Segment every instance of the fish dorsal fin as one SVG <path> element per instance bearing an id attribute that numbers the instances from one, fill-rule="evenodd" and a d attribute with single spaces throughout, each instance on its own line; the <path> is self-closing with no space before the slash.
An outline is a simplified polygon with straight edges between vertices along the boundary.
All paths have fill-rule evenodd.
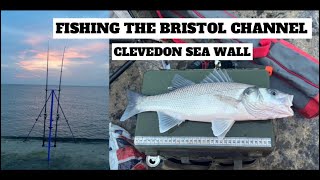
<path id="1" fill-rule="evenodd" d="M 183 121 L 184 120 L 180 120 L 172 117 L 161 112 L 157 112 L 159 121 L 159 127 L 160 133 L 163 133 L 167 131 L 173 127 L 182 123 Z"/>
<path id="2" fill-rule="evenodd" d="M 235 121 L 233 120 L 213 120 L 212 123 L 212 130 L 214 135 L 221 139 L 223 139 L 228 132 L 231 128 L 233 125 Z"/>
<path id="3" fill-rule="evenodd" d="M 214 69 L 214 71 L 212 72 L 201 81 L 201 83 L 208 83 L 225 82 L 233 82 L 233 81 L 230 77 L 225 69 L 221 70 L 220 69 L 218 70 Z"/>
<path id="4" fill-rule="evenodd" d="M 173 90 L 187 86 L 194 85 L 195 83 L 185 78 L 180 75 L 177 74 L 173 77 L 171 85 L 171 90 Z"/>

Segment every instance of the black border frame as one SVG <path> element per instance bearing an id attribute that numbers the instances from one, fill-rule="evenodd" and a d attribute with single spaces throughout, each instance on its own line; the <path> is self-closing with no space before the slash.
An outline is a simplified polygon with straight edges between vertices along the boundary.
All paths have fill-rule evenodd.
<path id="1" fill-rule="evenodd" d="M 227 0 L 206 1 L 176 0 L 175 2 L 171 1 L 159 0 L 146 1 L 142 2 L 141 0 L 122 1 L 108 0 L 104 1 L 92 0 L 88 1 L 80 0 L 62 0 L 48 1 L 30 0 L 26 1 L 16 0 L 8 0 L 0 3 L 2 10 L 153 10 L 174 9 L 179 10 L 188 9 L 211 10 L 276 10 L 316 10 L 315 1 L 306 0 L 298 2 L 286 1 L 279 2 L 274 0 L 260 1 L 237 0 L 231 2 Z M 91 178 L 95 176 L 107 177 L 111 176 L 120 177 L 130 176 L 130 178 L 139 176 L 142 177 L 147 176 L 160 177 L 172 177 L 179 176 L 190 177 L 194 176 L 197 177 L 210 175 L 211 176 L 248 176 L 267 177 L 275 175 L 288 175 L 292 177 L 296 176 L 319 175 L 319 171 L 236 171 L 183 171 L 122 171 L 73 170 L 70 171 L 66 170 L 43 170 L 39 171 L 35 170 L 26 171 L 12 170 L 1 170 L 1 177 L 12 176 L 27 178 L 33 178 L 36 176 L 45 178 L 50 177 L 52 178 L 55 175 L 60 175 L 71 178 Z"/>
<path id="2" fill-rule="evenodd" d="M 258 1 L 248 0 L 209 0 L 205 1 L 195 0 L 178 0 L 174 1 L 164 0 L 128 0 L 124 1 L 108 0 L 92 0 L 88 1 L 82 0 L 60 0 L 48 1 L 30 0 L 26 1 L 18 0 L 9 0 L 5 1 L 2 1 L 0 5 L 2 10 L 163 10 L 167 9 L 184 10 L 188 9 L 203 10 L 253 10 L 251 9 L 260 10 L 271 10 L 275 9 L 280 10 L 316 10 L 315 1 L 307 0 L 295 2 L 284 0 L 279 1 L 277 0 L 262 0 Z"/>

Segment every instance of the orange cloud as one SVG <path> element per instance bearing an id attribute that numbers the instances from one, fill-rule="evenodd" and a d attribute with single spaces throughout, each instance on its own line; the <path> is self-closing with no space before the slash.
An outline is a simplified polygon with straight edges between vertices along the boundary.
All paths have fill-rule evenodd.
<path id="1" fill-rule="evenodd" d="M 108 43 L 106 42 L 93 42 L 95 43 L 90 43 L 85 45 L 81 45 L 80 47 L 80 45 L 77 47 L 68 48 L 67 50 L 70 51 L 78 51 L 90 53 L 105 51 L 109 50 L 108 49 Z"/>
<path id="2" fill-rule="evenodd" d="M 66 49 L 65 56 L 66 59 L 82 59 L 91 57 L 87 54 L 84 54 L 86 53 L 79 51 L 81 50 L 71 49 Z"/>
<path id="3" fill-rule="evenodd" d="M 24 40 L 25 43 L 29 45 L 35 46 L 40 44 L 48 40 L 48 37 L 44 36 L 37 35 L 39 36 L 31 36 Z"/>
<path id="4" fill-rule="evenodd" d="M 29 71 L 45 71 L 46 69 L 46 60 L 42 60 L 37 59 L 33 60 L 30 60 L 22 61 L 16 64 L 18 65 L 22 68 Z M 49 65 L 50 69 L 59 69 L 60 67 L 60 63 L 57 62 L 59 61 L 52 61 L 52 63 L 50 59 Z"/>
<path id="5" fill-rule="evenodd" d="M 21 52 L 20 56 L 18 57 L 22 60 L 16 64 L 18 65 L 22 68 L 29 71 L 44 71 L 46 70 L 47 56 L 47 52 L 43 52 L 32 50 L 28 50 L 30 51 L 25 51 Z M 52 69 L 59 69 L 61 65 L 61 62 L 62 56 L 61 52 L 55 51 L 51 51 L 49 57 L 49 68 Z M 67 65 L 69 60 L 65 59 L 64 64 Z"/>
<path id="6" fill-rule="evenodd" d="M 29 50 L 25 51 L 22 51 L 18 57 L 18 58 L 22 60 L 16 64 L 25 70 L 32 71 L 44 71 L 46 70 L 47 56 L 47 52 L 43 51 Z M 64 57 L 64 67 L 79 65 L 89 64 L 93 64 L 94 60 L 90 61 L 88 60 L 84 60 L 90 58 L 91 55 L 93 55 L 93 52 L 89 52 L 91 47 L 95 47 L 95 52 L 98 48 L 102 49 L 100 45 L 95 44 L 94 46 L 87 47 L 87 50 L 73 48 L 67 49 L 66 50 Z M 55 50 L 51 50 L 50 52 L 49 50 L 49 68 L 52 69 L 60 69 L 61 67 L 62 53 L 64 52 Z"/>
<path id="7" fill-rule="evenodd" d="M 88 49 L 91 49 L 91 51 L 96 51 L 94 52 L 98 51 L 102 51 L 104 50 L 106 51 L 108 47 L 109 44 L 106 42 L 96 42 L 98 43 L 93 43 L 88 46 Z"/>
<path id="8" fill-rule="evenodd" d="M 71 66 L 90 64 L 94 63 L 94 59 L 88 59 L 92 56 L 100 52 L 107 52 L 108 48 L 108 44 L 106 40 L 106 42 L 94 42 L 82 44 L 80 42 L 78 46 L 67 47 L 64 56 L 64 67 L 67 68 Z M 42 51 L 32 49 L 30 50 L 21 51 L 18 57 L 20 61 L 16 64 L 27 71 L 45 71 L 46 69 L 47 58 L 47 54 L 46 50 Z M 54 50 L 50 49 L 49 62 L 49 69 L 61 69 L 61 64 L 63 49 L 58 50 Z M 38 35 L 40 36 L 35 36 L 27 38 L 24 42 L 30 45 L 35 46 L 40 44 L 49 39 L 44 36 Z"/>

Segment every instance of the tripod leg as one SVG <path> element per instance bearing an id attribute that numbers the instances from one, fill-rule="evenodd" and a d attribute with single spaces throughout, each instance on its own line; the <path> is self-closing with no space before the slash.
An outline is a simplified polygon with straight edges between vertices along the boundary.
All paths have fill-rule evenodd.
<path id="1" fill-rule="evenodd" d="M 73 133 L 70 126 L 68 121 L 61 106 L 60 104 L 60 108 L 65 120 L 66 120 L 66 122 L 71 133 L 74 141 L 76 144 L 76 141 Z"/>
<path id="2" fill-rule="evenodd" d="M 51 95 L 52 97 L 52 94 L 50 94 L 46 101 L 44 106 L 43 106 L 41 111 L 40 112 L 33 125 L 27 136 L 24 141 L 26 141 L 29 137 L 29 136 L 33 129 L 36 123 L 40 117 L 42 112 L 46 106 L 47 102 L 50 98 Z"/>
<path id="3" fill-rule="evenodd" d="M 46 121 L 47 115 L 48 114 L 44 113 L 44 121 L 43 128 L 44 126 L 43 131 L 43 142 L 42 147 L 44 147 L 45 139 L 45 135 Z"/>
<path id="4" fill-rule="evenodd" d="M 54 147 L 56 147 L 57 135 L 57 131 L 59 118 L 59 114 L 57 114 L 56 117 L 56 124 L 55 128 L 56 126 L 55 131 L 55 136 L 54 143 Z M 58 106 L 59 106 L 59 105 L 58 104 Z M 58 108 L 58 107 L 57 106 L 57 108 Z"/>
<path id="5" fill-rule="evenodd" d="M 68 119 L 67 119 L 63 110 L 61 106 L 61 105 L 60 103 L 58 109 L 59 107 L 64 117 L 64 119 L 65 119 L 69 129 L 72 135 L 74 141 L 76 144 L 76 141 L 73 133 L 69 124 Z M 58 99 L 56 95 L 57 94 L 54 94 L 56 98 L 57 99 Z"/>
<path id="6" fill-rule="evenodd" d="M 58 126 L 59 116 L 59 109 L 60 105 L 59 98 L 58 99 L 56 95 L 53 91 L 53 93 L 56 99 L 58 104 L 57 105 L 57 109 L 56 120 L 55 124 L 56 122 L 55 127 L 55 134 L 54 143 L 54 147 L 56 147 L 57 135 Z"/>

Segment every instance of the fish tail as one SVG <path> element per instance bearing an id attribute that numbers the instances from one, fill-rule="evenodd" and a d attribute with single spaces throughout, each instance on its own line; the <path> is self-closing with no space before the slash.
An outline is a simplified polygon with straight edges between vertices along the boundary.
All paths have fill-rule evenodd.
<path id="1" fill-rule="evenodd" d="M 121 118 L 120 117 L 120 121 L 124 121 L 137 114 L 141 112 L 137 109 L 137 103 L 139 99 L 143 98 L 143 95 L 140 94 L 132 91 L 130 90 L 128 90 L 127 95 L 128 104 Z"/>

